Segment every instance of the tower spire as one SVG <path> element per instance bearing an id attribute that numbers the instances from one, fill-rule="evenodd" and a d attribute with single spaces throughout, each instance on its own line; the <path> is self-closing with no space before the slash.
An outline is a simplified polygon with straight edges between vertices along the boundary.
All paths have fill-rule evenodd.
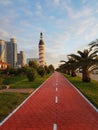
<path id="1" fill-rule="evenodd" d="M 44 66 L 45 64 L 45 45 L 43 39 L 43 35 L 41 31 L 40 35 L 39 48 L 39 64 L 40 66 Z"/>
<path id="2" fill-rule="evenodd" d="M 41 31 L 40 35 L 40 39 L 44 38 L 43 37 L 43 33 Z"/>

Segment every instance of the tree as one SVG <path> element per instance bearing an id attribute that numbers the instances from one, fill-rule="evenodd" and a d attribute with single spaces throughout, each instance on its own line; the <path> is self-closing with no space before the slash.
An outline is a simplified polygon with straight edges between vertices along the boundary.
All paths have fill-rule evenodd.
<path id="1" fill-rule="evenodd" d="M 27 77 L 30 82 L 35 80 L 35 79 L 37 75 L 37 73 L 35 69 L 28 67 L 28 69 L 27 67 L 25 72 Z"/>
<path id="2" fill-rule="evenodd" d="M 45 74 L 45 68 L 41 66 L 40 65 L 38 69 L 38 73 L 42 78 Z"/>
<path id="3" fill-rule="evenodd" d="M 93 65 L 97 63 L 98 63 L 98 60 L 96 58 L 98 50 L 93 50 L 93 47 L 88 48 L 90 49 L 84 49 L 83 51 L 79 51 L 77 52 L 78 54 L 79 55 L 73 54 L 68 55 L 73 58 L 77 61 L 77 65 L 82 68 L 82 78 L 83 82 L 90 82 L 89 68 Z"/>
<path id="4" fill-rule="evenodd" d="M 50 72 L 50 71 L 47 65 L 44 66 L 46 74 L 49 74 Z"/>
<path id="5" fill-rule="evenodd" d="M 64 62 L 64 64 L 61 64 L 59 67 L 61 71 L 62 72 L 67 74 L 70 75 L 70 65 L 68 61 L 61 60 L 60 62 Z"/>
<path id="6" fill-rule="evenodd" d="M 29 67 L 31 67 L 35 69 L 37 69 L 39 65 L 38 64 L 36 61 L 29 61 Z"/>
<path id="7" fill-rule="evenodd" d="M 54 70 L 55 70 L 53 65 L 51 63 L 48 67 L 50 71 L 50 72 L 54 72 Z"/>
<path id="8" fill-rule="evenodd" d="M 77 64 L 76 59 L 72 58 L 73 57 L 68 56 L 68 60 L 70 67 L 70 72 L 72 77 L 75 77 L 76 76 L 76 72 L 75 71 L 77 68 Z"/>
<path id="9" fill-rule="evenodd" d="M 92 42 L 88 45 L 92 48 L 96 48 L 97 51 L 98 49 L 98 48 L 95 47 L 98 47 L 98 39 L 95 39 L 97 40 Z"/>

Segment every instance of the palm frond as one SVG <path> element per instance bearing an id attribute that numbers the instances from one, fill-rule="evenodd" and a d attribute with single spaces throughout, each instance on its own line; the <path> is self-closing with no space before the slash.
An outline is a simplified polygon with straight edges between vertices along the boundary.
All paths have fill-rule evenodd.
<path id="1" fill-rule="evenodd" d="M 89 58 L 93 58 L 97 56 L 98 50 L 95 51 L 89 55 Z"/>
<path id="2" fill-rule="evenodd" d="M 78 61 L 79 59 L 80 61 L 81 57 L 75 54 L 70 54 L 69 56 L 73 58 Z"/>
<path id="3" fill-rule="evenodd" d="M 65 62 L 66 64 L 66 61 L 62 60 L 59 62 Z"/>

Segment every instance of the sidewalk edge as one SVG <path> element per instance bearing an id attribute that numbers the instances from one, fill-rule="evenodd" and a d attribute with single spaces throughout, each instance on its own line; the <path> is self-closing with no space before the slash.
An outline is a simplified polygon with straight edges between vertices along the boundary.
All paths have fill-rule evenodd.
<path id="1" fill-rule="evenodd" d="M 70 83 L 71 85 L 83 98 L 88 102 L 91 107 L 93 107 L 93 108 L 97 113 L 98 111 L 98 109 L 85 97 L 80 90 L 75 87 L 66 77 L 64 78 L 68 81 L 69 85 Z"/>

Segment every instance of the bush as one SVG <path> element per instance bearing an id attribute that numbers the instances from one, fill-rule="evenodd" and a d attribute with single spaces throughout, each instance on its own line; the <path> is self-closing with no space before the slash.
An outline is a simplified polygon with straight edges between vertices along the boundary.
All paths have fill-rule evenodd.
<path id="1" fill-rule="evenodd" d="M 5 77 L 2 83 L 4 85 L 9 85 L 10 83 L 9 77 Z"/>
<path id="2" fill-rule="evenodd" d="M 37 75 L 36 69 L 35 71 L 33 68 L 27 68 L 26 71 L 26 75 L 28 79 L 30 82 L 35 80 L 35 79 Z"/>
<path id="3" fill-rule="evenodd" d="M 38 73 L 42 78 L 45 74 L 45 70 L 44 67 L 40 66 L 38 69 Z"/>

